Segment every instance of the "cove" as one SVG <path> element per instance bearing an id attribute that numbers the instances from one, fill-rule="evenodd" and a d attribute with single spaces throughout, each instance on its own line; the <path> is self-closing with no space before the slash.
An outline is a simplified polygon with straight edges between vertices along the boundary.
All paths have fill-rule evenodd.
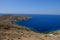
<path id="1" fill-rule="evenodd" d="M 50 32 L 58 30 L 60 30 L 60 15 L 36 15 L 30 14 L 32 15 L 27 14 L 29 15 L 25 15 L 23 16 L 28 16 L 33 17 L 31 19 L 27 20 L 17 21 L 15 22 L 16 24 L 24 26 L 32 30 L 39 32 L 44 32 L 42 33 L 46 32 Z"/>

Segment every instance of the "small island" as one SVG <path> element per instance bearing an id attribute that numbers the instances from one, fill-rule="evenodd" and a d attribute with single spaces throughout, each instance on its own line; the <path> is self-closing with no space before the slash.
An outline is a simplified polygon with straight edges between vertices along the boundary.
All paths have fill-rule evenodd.
<path id="1" fill-rule="evenodd" d="M 12 22 L 14 22 L 18 20 L 28 20 L 32 18 L 28 16 L 14 16 L 10 14 L 5 14 L 7 15 L 0 16 L 0 40 L 60 40 L 60 30 L 58 31 L 53 32 L 49 33 L 39 33 L 31 30 L 23 26 L 18 25 L 16 24 L 12 24 Z"/>

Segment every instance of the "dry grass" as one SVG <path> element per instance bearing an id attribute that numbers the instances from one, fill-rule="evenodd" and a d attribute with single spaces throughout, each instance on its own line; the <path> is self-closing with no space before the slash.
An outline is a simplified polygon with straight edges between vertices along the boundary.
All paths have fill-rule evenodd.
<path id="1" fill-rule="evenodd" d="M 22 27 L 21 26 L 17 27 L 17 25 L 14 26 L 7 26 L 6 28 L 5 26 L 0 26 L 1 28 L 0 28 L 0 40 L 60 40 L 60 37 L 56 37 L 56 35 L 58 35 L 59 34 L 60 35 L 59 33 L 60 33 L 60 31 L 59 32 L 57 31 L 58 32 L 52 33 L 53 35 L 50 35 L 50 34 L 41 34 L 41 33 L 37 33 L 30 30 L 26 28 Z M 56 34 L 56 33 L 58 33 Z M 16 27 L 15 27 L 16 26 Z M 53 35 L 54 35 L 54 36 Z"/>

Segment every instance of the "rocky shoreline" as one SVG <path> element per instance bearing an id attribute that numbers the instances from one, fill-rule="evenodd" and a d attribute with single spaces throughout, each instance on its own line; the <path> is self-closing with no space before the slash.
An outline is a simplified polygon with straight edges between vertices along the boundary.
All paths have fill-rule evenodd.
<path id="1" fill-rule="evenodd" d="M 39 33 L 32 31 L 27 28 L 21 26 L 15 25 L 17 24 L 12 24 L 11 21 L 18 20 L 26 20 L 30 19 L 30 17 L 24 16 L 19 16 L 7 15 L 3 15 L 5 16 L 0 16 L 0 40 L 60 40 L 60 30 L 58 31 L 57 31 L 50 33 L 47 34 Z"/>

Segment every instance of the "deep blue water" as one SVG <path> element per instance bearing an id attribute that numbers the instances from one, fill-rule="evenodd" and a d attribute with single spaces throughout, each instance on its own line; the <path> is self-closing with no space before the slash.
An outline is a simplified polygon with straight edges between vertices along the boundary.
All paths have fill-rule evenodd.
<path id="1" fill-rule="evenodd" d="M 19 15 L 20 16 L 28 16 L 33 17 L 31 19 L 27 20 L 17 21 L 15 22 L 16 24 L 24 26 L 32 30 L 39 32 L 49 32 L 53 31 L 60 30 L 60 15 L 44 15 L 32 14 L 26 14 L 24 15 L 23 14 Z M 18 17 L 18 15 L 19 14 L 15 14 L 15 17 L 17 15 Z"/>
<path id="2" fill-rule="evenodd" d="M 27 16 L 31 16 L 32 18 L 28 20 L 16 21 L 16 24 L 24 26 L 30 29 L 37 31 L 37 32 L 51 32 L 51 31 L 60 30 L 60 15 L 27 15 Z M 25 15 L 26 16 L 26 15 Z"/>

